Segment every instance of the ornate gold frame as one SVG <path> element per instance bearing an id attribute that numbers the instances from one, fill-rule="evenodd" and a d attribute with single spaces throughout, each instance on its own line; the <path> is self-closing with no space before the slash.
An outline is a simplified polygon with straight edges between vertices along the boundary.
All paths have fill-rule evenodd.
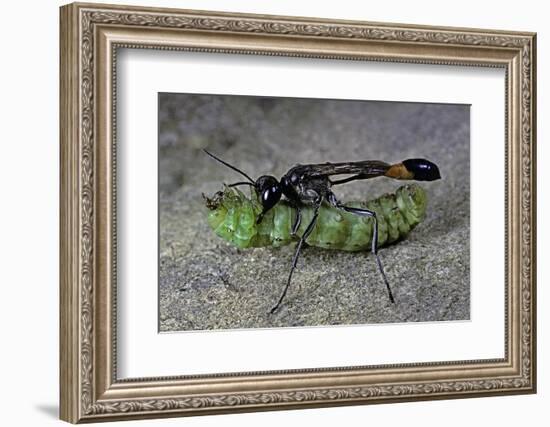
<path id="1" fill-rule="evenodd" d="M 89 4 L 73 4 L 61 7 L 61 37 L 60 130 L 61 140 L 60 345 L 61 419 L 74 423 L 78 422 L 298 408 L 536 392 L 535 293 L 536 262 L 535 111 L 535 33 L 526 33 L 298 18 Z M 115 188 L 114 128 L 116 124 L 114 97 L 116 49 L 124 47 L 327 58 L 504 67 L 506 71 L 506 177 L 506 255 L 506 341 L 504 359 L 391 366 L 361 367 L 206 376 L 117 380 L 115 354 L 116 275 Z"/>

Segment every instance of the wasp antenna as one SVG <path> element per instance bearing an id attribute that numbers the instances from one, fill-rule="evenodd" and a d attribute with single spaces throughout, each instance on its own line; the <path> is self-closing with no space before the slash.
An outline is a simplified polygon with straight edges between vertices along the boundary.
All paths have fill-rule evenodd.
<path id="1" fill-rule="evenodd" d="M 246 177 L 252 184 L 254 184 L 254 180 L 249 177 L 246 173 L 228 163 L 217 157 L 205 149 L 203 149 L 204 152 L 211 157 L 224 165 Z"/>
<path id="2" fill-rule="evenodd" d="M 238 182 L 234 183 L 227 186 L 231 188 L 234 187 L 243 185 L 254 186 L 256 185 L 254 183 L 246 182 Z"/>

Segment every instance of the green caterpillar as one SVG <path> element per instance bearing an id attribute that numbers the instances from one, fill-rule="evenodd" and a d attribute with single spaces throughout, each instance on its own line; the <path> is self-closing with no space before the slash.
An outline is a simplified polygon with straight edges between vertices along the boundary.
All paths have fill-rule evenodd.
<path id="1" fill-rule="evenodd" d="M 262 210 L 262 206 L 253 188 L 249 199 L 239 189 L 226 187 L 223 191 L 216 193 L 212 199 L 206 198 L 206 205 L 208 209 L 208 225 L 220 237 L 239 248 L 282 246 L 298 241 L 313 217 L 314 211 L 313 207 L 305 206 L 301 207 L 302 219 L 301 224 L 295 235 L 290 232 L 295 218 L 295 209 L 287 202 L 283 200 L 265 214 L 260 224 L 255 223 Z M 376 213 L 378 221 L 378 247 L 394 242 L 404 237 L 424 219 L 428 199 L 423 188 L 415 184 L 401 186 L 395 193 L 386 194 L 369 202 L 349 202 L 346 206 L 368 209 Z M 324 203 L 320 208 L 317 223 L 305 243 L 311 246 L 348 251 L 357 251 L 370 250 L 371 246 L 374 222 L 372 218 L 359 216 L 341 210 Z"/>

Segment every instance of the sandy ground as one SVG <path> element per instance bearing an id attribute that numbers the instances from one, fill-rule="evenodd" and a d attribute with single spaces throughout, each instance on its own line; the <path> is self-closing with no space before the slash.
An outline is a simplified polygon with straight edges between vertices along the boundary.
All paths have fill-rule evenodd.
<path id="1" fill-rule="evenodd" d="M 160 260 L 159 265 L 160 331 L 249 328 L 455 320 L 470 319 L 470 215 L 469 106 L 455 105 L 313 100 L 171 94 L 161 94 L 159 100 Z M 375 159 L 393 162 L 415 157 L 426 157 L 439 165 L 443 179 L 422 184 L 429 195 L 427 217 L 404 241 L 379 251 L 397 303 L 390 303 L 373 256 L 368 253 L 348 253 L 308 247 L 303 252 L 284 304 L 276 314 L 268 314 L 284 287 L 294 247 L 238 250 L 216 236 L 208 227 L 202 193 L 210 195 L 222 188 L 222 184 L 241 180 L 237 174 L 213 161 L 201 151 L 204 147 L 255 177 L 270 173 L 280 178 L 293 164 Z M 397 189 L 402 183 L 384 177 L 335 187 L 336 194 L 344 201 L 369 199 Z"/>

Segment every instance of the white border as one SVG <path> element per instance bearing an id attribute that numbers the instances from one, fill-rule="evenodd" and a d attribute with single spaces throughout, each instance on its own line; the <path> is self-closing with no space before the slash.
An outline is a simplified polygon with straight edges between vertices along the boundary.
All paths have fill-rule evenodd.
<path id="1" fill-rule="evenodd" d="M 120 49 L 117 57 L 118 229 L 118 378 L 125 378 L 380 364 L 501 358 L 504 354 L 504 69 L 341 61 Z M 471 104 L 471 321 L 255 330 L 223 331 L 164 334 L 157 334 L 157 92 L 203 93 L 455 103 Z M 488 161 L 491 165 L 491 174 L 485 173 Z"/>

